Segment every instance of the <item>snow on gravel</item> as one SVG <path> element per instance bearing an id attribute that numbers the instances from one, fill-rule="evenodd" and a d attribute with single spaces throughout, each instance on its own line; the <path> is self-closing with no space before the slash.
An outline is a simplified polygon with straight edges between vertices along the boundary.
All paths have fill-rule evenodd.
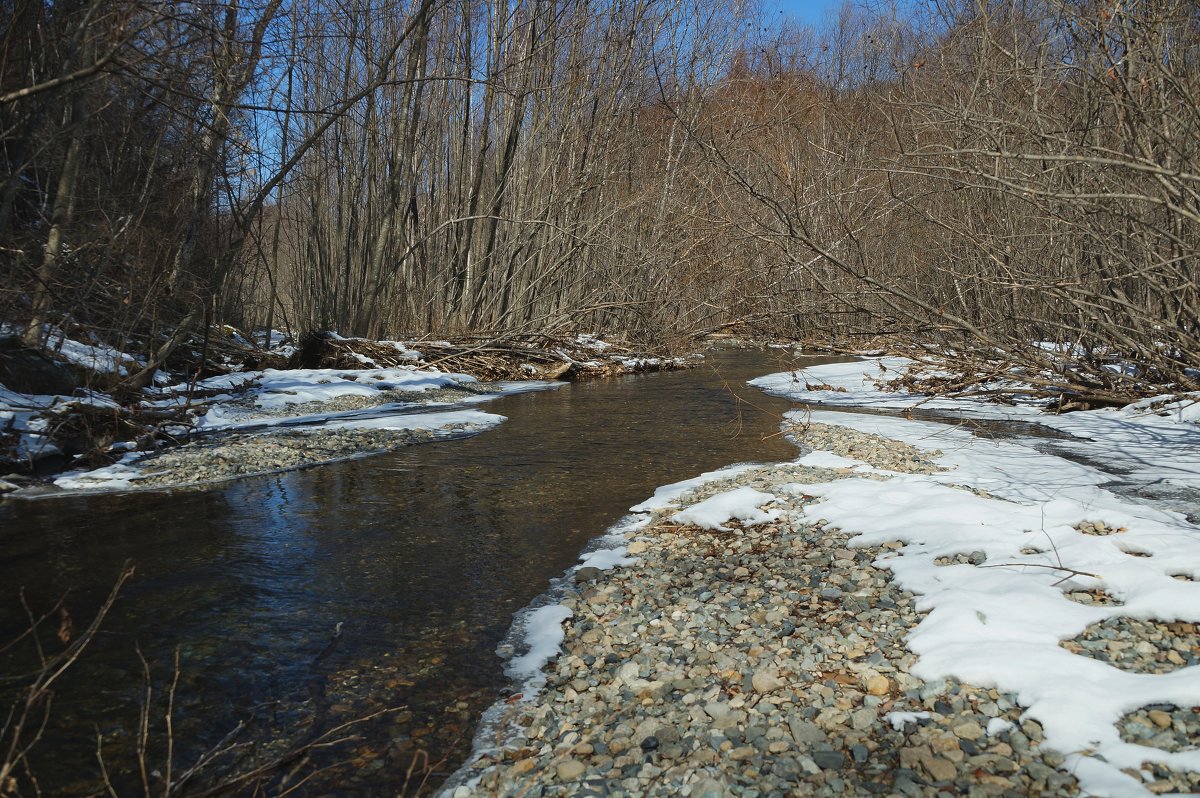
<path id="1" fill-rule="evenodd" d="M 856 535 L 850 545 L 867 547 L 898 539 L 905 544 L 898 554 L 882 557 L 876 564 L 891 571 L 901 586 L 921 596 L 918 608 L 928 613 L 907 641 L 919 658 L 913 673 L 925 679 L 952 678 L 1017 694 L 1028 715 L 1044 724 L 1046 744 L 1068 755 L 1064 767 L 1076 775 L 1085 794 L 1101 796 L 1150 796 L 1148 762 L 1179 771 L 1200 772 L 1200 751 L 1193 745 L 1167 749 L 1129 741 L 1120 732 L 1131 714 L 1165 706 L 1200 707 L 1200 666 L 1192 665 L 1161 674 L 1126 670 L 1059 645 L 1108 618 L 1200 623 L 1200 529 L 1183 515 L 1126 499 L 1106 489 L 1112 474 L 1020 443 L 980 439 L 961 426 L 888 416 L 829 411 L 790 413 L 790 423 L 837 425 L 899 441 L 926 451 L 943 470 L 933 474 L 898 474 L 887 480 L 853 477 L 801 488 L 821 500 L 804 511 L 809 520 L 824 519 Z M 1192 404 L 1157 412 L 1147 403 L 1119 410 L 1087 411 L 1054 416 L 964 399 L 923 401 L 922 397 L 881 391 L 872 384 L 881 367 L 892 373 L 904 365 L 892 359 L 807 368 L 802 375 L 772 375 L 753 382 L 765 390 L 804 402 L 897 409 L 914 405 L 1045 424 L 1078 437 L 1069 447 L 1091 461 L 1118 465 L 1129 478 L 1200 487 L 1200 434 Z M 982 552 L 982 563 L 954 562 L 955 555 Z M 815 462 L 833 463 L 825 452 Z"/>
<path id="2" fill-rule="evenodd" d="M 403 368 L 308 369 L 240 372 L 212 377 L 197 383 L 196 388 L 200 392 L 229 391 L 206 399 L 207 409 L 197 420 L 196 427 L 203 430 L 229 429 L 266 423 L 295 414 L 290 409 L 298 405 L 327 403 L 346 397 L 373 398 L 388 390 L 416 394 L 449 387 L 476 386 L 478 381 L 467 375 L 422 371 Z M 160 406 L 181 405 L 187 401 L 188 385 L 184 384 L 165 389 L 159 393 L 172 395 L 151 403 Z M 319 414 L 305 420 L 312 421 L 320 419 Z"/>
<path id="3" fill-rule="evenodd" d="M 741 487 L 718 494 L 672 515 L 670 519 L 680 524 L 691 525 L 710 530 L 729 531 L 723 524 L 735 518 L 747 524 L 758 524 L 776 520 L 782 513 L 777 510 L 763 511 L 759 506 L 777 501 L 774 495 L 746 487 Z"/>
<path id="4" fill-rule="evenodd" d="M 902 358 L 888 357 L 814 366 L 765 376 L 750 382 L 767 393 L 814 405 L 887 410 L 922 410 L 959 414 L 963 419 L 977 418 L 1032 423 L 1072 435 L 1076 439 L 1054 444 L 1106 465 L 1129 480 L 1146 485 L 1164 484 L 1200 489 L 1200 396 L 1179 398 L 1154 397 L 1119 409 L 1103 409 L 1056 414 L 1045 412 L 1036 400 L 1011 406 L 968 398 L 943 398 L 886 389 L 886 383 L 901 376 L 914 361 Z"/>

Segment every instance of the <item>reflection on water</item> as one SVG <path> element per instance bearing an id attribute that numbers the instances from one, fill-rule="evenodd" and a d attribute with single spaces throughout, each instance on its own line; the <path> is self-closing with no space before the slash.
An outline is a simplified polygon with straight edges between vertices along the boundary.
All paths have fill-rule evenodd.
<path id="1" fill-rule="evenodd" d="M 176 700 L 177 759 L 187 763 L 240 722 L 248 722 L 242 769 L 303 743 L 331 727 L 381 709 L 400 708 L 360 727 L 362 739 L 321 755 L 315 763 L 349 762 L 305 785 L 300 794 L 396 795 L 415 751 L 428 750 L 439 765 L 429 787 L 454 767 L 469 745 L 472 722 L 505 684 L 494 649 L 510 625 L 512 614 L 544 589 L 549 579 L 574 563 L 581 548 L 659 485 L 737 461 L 788 459 L 796 453 L 778 434 L 779 415 L 791 405 L 742 386 L 745 379 L 787 367 L 779 354 L 744 351 L 713 353 L 709 368 L 566 386 L 558 391 L 508 396 L 487 406 L 511 420 L 473 439 L 414 447 L 396 453 L 280 475 L 242 480 L 206 490 L 10 502 L 0 507 L 0 645 L 24 628 L 17 590 L 23 585 L 31 608 L 47 608 L 66 590 L 68 610 L 81 626 L 103 599 L 126 559 L 138 567 L 101 634 L 55 697 L 52 727 L 34 759 L 48 793 L 79 793 L 96 778 L 96 732 L 100 733 L 119 782 L 134 778 L 130 757 L 143 686 L 139 648 L 150 665 L 158 727 L 150 758 L 161 757 L 163 699 L 178 648 L 181 674 Z M 12 651 L 0 658 L 0 676 L 17 674 L 29 664 Z M 739 405 L 727 383 L 760 409 Z"/>

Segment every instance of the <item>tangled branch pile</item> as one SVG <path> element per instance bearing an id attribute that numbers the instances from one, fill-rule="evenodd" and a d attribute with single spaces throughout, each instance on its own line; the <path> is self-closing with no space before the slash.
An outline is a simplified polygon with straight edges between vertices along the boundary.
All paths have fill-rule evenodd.
<path id="1" fill-rule="evenodd" d="M 288 364 L 294 368 L 433 367 L 442 371 L 467 374 L 485 381 L 536 379 L 578 380 L 685 367 L 685 361 L 665 354 L 649 355 L 622 343 L 601 342 L 585 337 L 543 334 L 533 334 L 503 338 L 472 336 L 453 341 L 425 341 L 406 344 L 336 336 L 325 333 L 305 335 Z"/>

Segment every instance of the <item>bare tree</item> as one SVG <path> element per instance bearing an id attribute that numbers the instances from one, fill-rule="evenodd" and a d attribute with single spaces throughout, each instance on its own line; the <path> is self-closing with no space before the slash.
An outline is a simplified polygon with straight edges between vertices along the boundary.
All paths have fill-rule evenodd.
<path id="1" fill-rule="evenodd" d="M 760 97 L 748 115 L 745 101 L 731 105 L 732 120 L 716 133 L 697 130 L 709 143 L 712 186 L 721 186 L 729 222 L 756 244 L 749 252 L 786 263 L 776 290 L 804 321 L 848 319 L 851 334 L 900 333 L 913 345 L 953 353 L 964 374 L 950 384 L 976 383 L 979 374 L 1016 374 L 1051 395 L 1067 392 L 1070 402 L 1119 403 L 1146 392 L 1196 387 L 1189 365 L 1197 356 L 1196 246 L 1197 14 L 1189 3 L 1122 3 L 1117 10 L 1048 0 L 993 4 L 972 1 L 937 5 L 926 19 L 881 12 L 844 11 L 829 29 L 821 57 L 783 83 L 755 74 L 746 77 Z"/>

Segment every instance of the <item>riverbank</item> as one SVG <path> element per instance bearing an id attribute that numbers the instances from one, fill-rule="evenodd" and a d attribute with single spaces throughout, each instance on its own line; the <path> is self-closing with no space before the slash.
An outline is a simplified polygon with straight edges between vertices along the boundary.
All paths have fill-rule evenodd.
<path id="1" fill-rule="evenodd" d="M 272 336 L 269 350 L 257 351 L 243 335 L 234 338 L 247 346 L 243 361 L 288 367 L 249 370 L 227 357 L 217 375 L 174 383 L 166 372 L 137 398 L 119 403 L 113 395 L 87 389 L 80 395 L 22 393 L 0 386 L 0 465 L 19 470 L 0 479 L 0 495 L 51 495 L 56 491 L 161 489 L 197 485 L 320 464 L 392 450 L 407 445 L 476 434 L 502 422 L 504 417 L 472 410 L 467 406 L 516 392 L 548 389 L 567 381 L 684 368 L 697 360 L 652 356 L 585 334 L 562 340 L 544 336 L 536 342 L 426 341 L 421 352 L 411 343 L 346 338 L 330 333 L 308 337 L 297 344 Z M 137 365 L 122 353 L 69 342 L 63 348 L 75 368 L 118 376 Z M 28 479 L 35 465 L 50 478 Z M 7 374 L 12 363 L 0 361 Z"/>
<path id="2" fill-rule="evenodd" d="M 117 442 L 109 447 L 111 463 L 74 469 L 52 477 L 50 483 L 10 484 L 15 496 L 43 496 L 63 492 L 178 488 L 300 468 L 393 450 L 402 446 L 476 434 L 502 422 L 505 418 L 466 407 L 506 394 L 549 387 L 543 383 L 479 384 L 470 376 L 393 368 L 348 370 L 274 370 L 209 379 L 203 387 L 206 399 L 195 403 L 170 388 L 145 401 L 148 406 L 163 410 L 185 403 L 177 412 L 189 418 L 170 443 L 140 449 Z"/>
<path id="3" fill-rule="evenodd" d="M 790 464 L 732 469 L 662 489 L 625 526 L 623 546 L 578 568 L 563 596 L 527 617 L 536 646 L 509 664 L 513 676 L 531 677 L 522 696 L 492 710 L 498 724 L 478 737 L 476 755 L 447 786 L 447 795 L 844 795 L 1076 795 L 1144 796 L 1200 789 L 1200 677 L 1200 534 L 1184 516 L 1130 501 L 1106 490 L 1104 472 L 1021 443 L 989 441 L 955 426 L 890 417 L 820 411 L 790 416 L 788 429 L 809 453 Z M 542 677 L 535 672 L 563 620 L 561 650 Z"/>

